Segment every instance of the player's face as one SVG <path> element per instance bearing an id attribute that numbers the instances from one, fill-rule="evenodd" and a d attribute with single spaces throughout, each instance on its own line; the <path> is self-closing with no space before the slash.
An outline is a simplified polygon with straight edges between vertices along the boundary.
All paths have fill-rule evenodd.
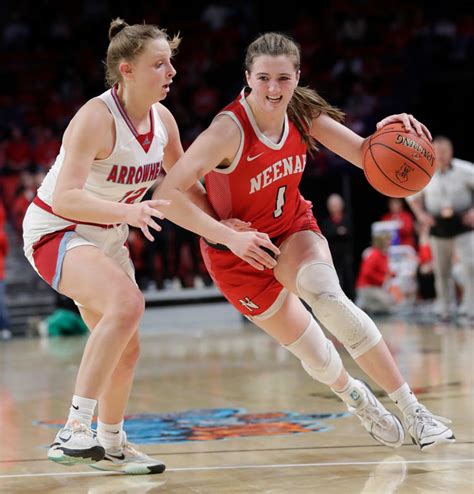
<path id="1" fill-rule="evenodd" d="M 297 85 L 299 80 L 299 70 L 296 70 L 293 62 L 290 57 L 284 55 L 276 56 L 262 55 L 255 58 L 250 72 L 246 72 L 247 84 L 252 90 L 251 97 L 261 109 L 268 112 L 278 109 L 286 109 Z"/>
<path id="2" fill-rule="evenodd" d="M 164 99 L 169 91 L 172 80 L 176 73 L 171 61 L 171 50 L 167 41 L 163 39 L 156 39 L 147 43 L 143 52 L 136 58 L 132 64 L 134 77 L 133 81 L 142 93 L 146 93 L 152 101 L 160 101 Z"/>

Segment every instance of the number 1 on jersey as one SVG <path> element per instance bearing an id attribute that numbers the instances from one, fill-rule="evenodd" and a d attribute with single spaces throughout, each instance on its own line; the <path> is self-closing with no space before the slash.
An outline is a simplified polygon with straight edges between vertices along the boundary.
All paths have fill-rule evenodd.
<path id="1" fill-rule="evenodd" d="M 285 194 L 287 186 L 280 186 L 277 192 L 276 199 L 276 204 L 275 209 L 273 213 L 274 218 L 277 218 L 281 216 L 283 212 L 283 208 L 285 203 Z"/>

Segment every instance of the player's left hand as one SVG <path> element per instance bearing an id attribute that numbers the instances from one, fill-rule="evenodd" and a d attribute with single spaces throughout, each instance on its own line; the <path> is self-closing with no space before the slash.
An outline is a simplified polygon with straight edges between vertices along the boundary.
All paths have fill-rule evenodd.
<path id="1" fill-rule="evenodd" d="M 400 113 L 402 114 L 397 114 L 386 117 L 377 123 L 376 127 L 378 131 L 379 130 L 386 125 L 397 122 L 402 122 L 404 125 L 406 130 L 410 131 L 410 130 L 414 129 L 418 135 L 426 137 L 432 142 L 432 137 L 427 127 L 416 119 L 413 115 L 405 113 Z"/>

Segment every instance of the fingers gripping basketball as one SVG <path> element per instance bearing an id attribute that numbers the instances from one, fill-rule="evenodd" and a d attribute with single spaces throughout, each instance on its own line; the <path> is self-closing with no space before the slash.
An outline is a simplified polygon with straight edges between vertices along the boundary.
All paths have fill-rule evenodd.
<path id="1" fill-rule="evenodd" d="M 363 167 L 365 175 L 371 186 L 384 195 L 392 197 L 407 197 L 423 189 L 429 182 L 435 170 L 435 153 L 432 145 L 427 138 L 420 136 L 412 131 L 407 131 L 402 123 L 395 123 L 383 127 L 368 138 L 363 144 Z"/>

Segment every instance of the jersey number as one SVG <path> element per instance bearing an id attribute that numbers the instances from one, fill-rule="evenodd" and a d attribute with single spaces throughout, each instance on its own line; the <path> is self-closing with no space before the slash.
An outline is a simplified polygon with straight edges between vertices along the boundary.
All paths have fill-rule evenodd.
<path id="1" fill-rule="evenodd" d="M 119 202 L 130 204 L 135 202 L 147 189 L 148 188 L 144 187 L 139 189 L 129 191 L 121 198 Z"/>
<path id="2" fill-rule="evenodd" d="M 285 203 L 285 194 L 287 186 L 280 186 L 277 192 L 275 209 L 273 213 L 274 218 L 277 218 L 281 216 L 283 212 L 283 208 Z"/>

